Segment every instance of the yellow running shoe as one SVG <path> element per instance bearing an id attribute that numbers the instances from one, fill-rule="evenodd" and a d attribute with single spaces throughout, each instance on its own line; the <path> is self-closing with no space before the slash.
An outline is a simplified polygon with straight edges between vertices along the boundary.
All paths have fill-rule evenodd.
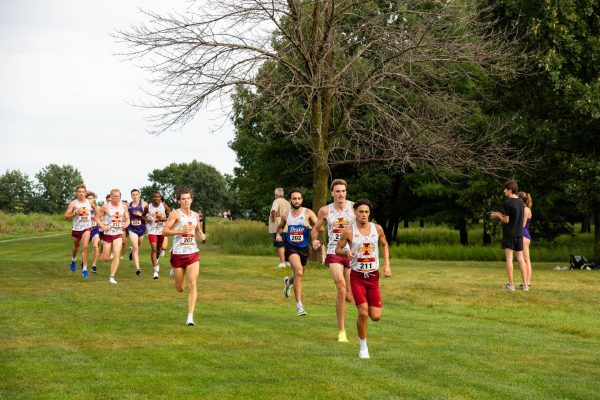
<path id="1" fill-rule="evenodd" d="M 346 332 L 344 331 L 340 331 L 338 335 L 338 342 L 348 342 L 348 340 L 346 336 Z"/>

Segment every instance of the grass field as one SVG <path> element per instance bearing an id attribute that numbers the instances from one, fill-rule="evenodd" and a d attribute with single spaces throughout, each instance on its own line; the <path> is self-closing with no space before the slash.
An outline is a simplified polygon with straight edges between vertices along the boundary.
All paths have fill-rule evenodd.
<path id="1" fill-rule="evenodd" d="M 70 240 L 67 235 L 0 243 L 0 399 L 490 399 L 593 399 L 600 393 L 600 273 L 595 271 L 553 271 L 554 264 L 534 264 L 533 291 L 508 293 L 499 290 L 506 277 L 501 263 L 422 261 L 394 258 L 391 265 L 395 276 L 381 281 L 384 306 L 382 321 L 369 324 L 370 360 L 359 360 L 354 306 L 348 308 L 347 325 L 350 344 L 336 343 L 334 289 L 327 269 L 311 264 L 305 274 L 304 301 L 308 316 L 297 318 L 292 299 L 282 298 L 282 277 L 290 271 L 274 268 L 275 257 L 232 255 L 213 245 L 202 245 L 201 271 L 195 327 L 184 327 L 187 294 L 177 294 L 168 275 L 168 262 L 163 260 L 161 279 L 153 282 L 148 264 L 147 242 L 142 255 L 143 276 L 136 278 L 132 263 L 124 259 L 117 275 L 118 285 L 108 285 L 107 265 L 101 263 L 97 274 L 86 280 L 68 270 Z"/>

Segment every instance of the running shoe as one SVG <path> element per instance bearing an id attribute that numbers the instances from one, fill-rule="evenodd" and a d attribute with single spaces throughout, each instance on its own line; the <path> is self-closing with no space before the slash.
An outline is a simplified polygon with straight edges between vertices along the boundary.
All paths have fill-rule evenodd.
<path id="1" fill-rule="evenodd" d="M 510 284 L 506 283 L 508 284 L 503 285 L 502 289 L 505 290 L 511 291 L 515 291 L 515 289 L 514 285 Z"/>
<path id="2" fill-rule="evenodd" d="M 291 263 L 288 261 L 286 261 L 285 264 L 286 267 L 291 267 Z"/>
<path id="3" fill-rule="evenodd" d="M 92 272 L 95 273 L 97 272 L 97 268 L 94 264 L 92 267 Z"/>
<path id="4" fill-rule="evenodd" d="M 278 268 L 285 268 L 286 266 L 285 262 L 280 262 L 277 267 Z"/>
<path id="5" fill-rule="evenodd" d="M 87 270 L 88 269 L 86 269 L 82 271 L 82 277 L 85 278 L 89 278 L 89 274 Z"/>
<path id="6" fill-rule="evenodd" d="M 109 283 L 113 284 L 117 284 L 117 281 L 113 278 L 115 277 L 109 277 Z"/>
<path id="7" fill-rule="evenodd" d="M 369 359 L 370 357 L 369 353 L 368 348 L 363 349 L 359 350 L 359 358 L 362 359 Z"/>
<path id="8" fill-rule="evenodd" d="M 128 256 L 130 261 L 131 261 L 133 257 L 132 252 L 132 247 L 130 247 L 129 250 L 129 256 Z"/>
<path id="9" fill-rule="evenodd" d="M 297 307 L 297 315 L 300 316 L 305 316 L 306 314 L 305 309 L 304 311 L 303 307 Z"/>
<path id="10" fill-rule="evenodd" d="M 338 342 L 342 342 L 347 343 L 348 341 L 345 331 L 340 331 L 338 335 Z"/>
<path id="11" fill-rule="evenodd" d="M 136 274 L 137 276 L 141 276 L 141 270 L 140 269 L 136 269 Z"/>
<path id="12" fill-rule="evenodd" d="M 171 268 L 170 271 L 170 278 L 173 278 L 175 273 L 173 268 Z"/>
<path id="13" fill-rule="evenodd" d="M 525 284 L 521 284 L 520 287 L 523 291 L 529 291 L 529 286 Z"/>
<path id="14" fill-rule="evenodd" d="M 290 290 L 291 286 L 289 277 L 286 276 L 284 279 L 284 297 L 288 298 L 290 293 Z"/>
<path id="15" fill-rule="evenodd" d="M 166 256 L 165 255 L 165 249 L 161 249 L 159 256 L 162 257 Z"/>
<path id="16" fill-rule="evenodd" d="M 157 271 L 154 271 L 153 275 L 153 279 L 156 280 L 159 278 L 159 275 Z"/>
<path id="17" fill-rule="evenodd" d="M 193 320 L 187 320 L 186 325 L 189 326 L 195 326 L 195 324 Z"/>
<path id="18" fill-rule="evenodd" d="M 76 267 L 76 261 L 71 261 L 70 266 L 70 270 L 73 272 L 75 272 L 77 268 Z"/>

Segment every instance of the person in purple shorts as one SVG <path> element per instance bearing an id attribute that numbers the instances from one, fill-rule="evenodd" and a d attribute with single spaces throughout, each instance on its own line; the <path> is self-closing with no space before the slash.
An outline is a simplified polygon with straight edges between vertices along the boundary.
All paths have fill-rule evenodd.
<path id="1" fill-rule="evenodd" d="M 518 186 L 517 182 L 508 179 L 503 186 L 503 192 L 506 199 L 504 203 L 502 212 L 492 211 L 490 216 L 501 220 L 503 224 L 502 229 L 502 244 L 505 254 L 505 262 L 508 279 L 508 283 L 503 286 L 504 290 L 515 291 L 513 280 L 513 252 L 515 253 L 518 261 L 523 282 L 521 287 L 524 291 L 528 290 L 526 278 L 526 264 L 523 255 L 523 245 L 524 205 L 521 199 L 517 198 Z"/>
<path id="2" fill-rule="evenodd" d="M 532 217 L 532 198 L 530 194 L 523 192 L 519 192 L 517 195 L 523 202 L 525 206 L 524 215 L 523 242 L 523 253 L 526 265 L 526 278 L 525 283 L 530 289 L 531 285 L 532 268 L 530 258 L 530 250 L 531 236 L 529 230 L 530 224 Z"/>
<path id="3" fill-rule="evenodd" d="M 145 201 L 141 200 L 141 192 L 137 189 L 133 189 L 131 192 L 132 201 L 128 205 L 128 210 L 130 218 L 130 224 L 128 227 L 128 234 L 131 246 L 129 250 L 129 260 L 133 260 L 136 268 L 136 275 L 140 276 L 141 274 L 139 259 L 139 250 L 143 242 L 144 235 L 146 234 L 146 222 L 143 216 L 143 212 L 149 206 Z"/>
<path id="4" fill-rule="evenodd" d="M 96 199 L 96 195 L 94 192 L 88 191 L 86 197 L 92 206 L 91 212 L 92 224 L 92 229 L 90 235 L 90 241 L 93 247 L 93 260 L 91 269 L 93 273 L 97 273 L 97 267 L 96 265 L 99 253 L 100 233 L 99 228 L 95 219 L 95 211 L 96 205 L 95 201 Z"/>

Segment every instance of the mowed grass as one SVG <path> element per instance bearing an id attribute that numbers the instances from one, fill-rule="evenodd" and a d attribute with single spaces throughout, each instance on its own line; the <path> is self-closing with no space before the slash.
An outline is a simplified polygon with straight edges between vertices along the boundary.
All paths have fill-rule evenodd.
<path id="1" fill-rule="evenodd" d="M 176 293 L 168 276 L 168 260 L 163 260 L 160 280 L 152 281 L 146 242 L 142 254 L 142 277 L 135 276 L 133 264 L 125 258 L 117 275 L 118 285 L 108 285 L 107 264 L 100 263 L 98 273 L 85 280 L 68 269 L 71 240 L 66 234 L 57 237 L 0 243 L 0 399 L 500 399 L 515 398 L 548 399 L 597 399 L 600 387 L 600 271 L 553 271 L 554 264 L 534 264 L 533 291 L 508 293 L 499 289 L 506 280 L 502 262 L 457 262 L 392 259 L 393 278 L 381 280 L 384 308 L 381 322 L 369 322 L 370 360 L 359 360 L 354 305 L 348 306 L 347 327 L 350 344 L 337 343 L 333 285 L 326 267 L 310 264 L 304 278 L 304 305 L 309 315 L 297 318 L 293 300 L 282 298 L 282 278 L 290 271 L 275 268 L 275 256 L 230 255 L 209 241 L 202 248 L 196 327 L 186 327 L 187 293 Z"/>

